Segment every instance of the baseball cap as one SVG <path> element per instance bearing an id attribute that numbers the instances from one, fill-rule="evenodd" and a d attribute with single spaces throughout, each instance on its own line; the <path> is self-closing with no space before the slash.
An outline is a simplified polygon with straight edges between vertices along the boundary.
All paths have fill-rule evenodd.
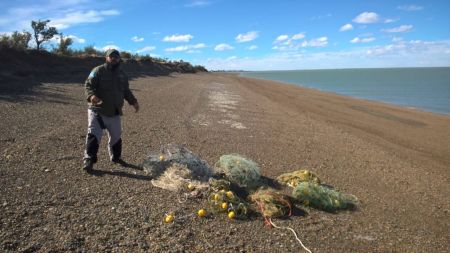
<path id="1" fill-rule="evenodd" d="M 113 55 L 120 57 L 120 54 L 118 50 L 114 49 L 108 49 L 106 52 L 106 57 Z"/>

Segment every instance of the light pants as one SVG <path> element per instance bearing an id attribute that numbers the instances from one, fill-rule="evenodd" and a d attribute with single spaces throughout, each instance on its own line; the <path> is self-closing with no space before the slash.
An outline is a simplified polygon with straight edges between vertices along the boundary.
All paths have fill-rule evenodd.
<path id="1" fill-rule="evenodd" d="M 119 115 L 111 117 L 101 115 L 97 113 L 90 109 L 88 109 L 88 131 L 86 139 L 86 148 L 84 154 L 84 159 L 91 159 L 94 163 L 97 162 L 97 155 L 99 147 L 103 134 L 103 130 L 106 129 L 108 133 L 109 138 L 108 147 L 110 158 L 112 160 L 119 159 L 121 156 L 122 147 L 121 132 L 121 119 Z"/>

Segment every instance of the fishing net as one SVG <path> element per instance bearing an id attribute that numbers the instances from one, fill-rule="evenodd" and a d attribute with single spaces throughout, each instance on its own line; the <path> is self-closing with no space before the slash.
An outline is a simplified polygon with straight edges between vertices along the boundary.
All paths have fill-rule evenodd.
<path id="1" fill-rule="evenodd" d="M 223 173 L 226 179 L 233 183 L 235 183 L 241 187 L 254 188 L 258 185 L 261 174 L 258 165 L 254 162 L 239 155 L 235 154 L 228 155 L 222 155 L 216 165 L 219 172 Z"/>
<path id="2" fill-rule="evenodd" d="M 282 184 L 284 184 L 294 188 L 301 182 L 311 182 L 315 183 L 320 184 L 320 179 L 313 173 L 308 170 L 298 170 L 288 173 L 281 174 L 281 175 L 277 177 L 277 181 Z"/>
<path id="3" fill-rule="evenodd" d="M 209 165 L 204 161 L 194 154 L 184 146 L 174 144 L 170 144 L 161 148 L 161 151 L 158 153 L 155 152 L 150 154 L 145 160 L 142 165 L 144 171 L 149 175 L 153 177 L 156 177 L 160 175 L 169 167 L 174 163 L 182 164 L 187 166 L 187 167 L 193 174 L 196 177 L 207 179 L 212 176 L 213 172 Z"/>
<path id="4" fill-rule="evenodd" d="M 248 215 L 249 210 L 247 202 L 238 196 L 232 191 L 227 191 L 223 189 L 216 191 L 211 188 L 210 187 L 211 191 L 208 198 L 209 204 L 212 212 L 217 214 L 222 212 L 224 213 L 228 213 L 232 211 L 235 213 L 235 218 L 240 219 L 246 219 Z"/>
<path id="5" fill-rule="evenodd" d="M 145 160 L 142 166 L 145 172 L 153 177 L 152 183 L 154 186 L 173 191 L 179 191 L 189 183 L 193 184 L 197 188 L 205 188 L 209 179 L 214 173 L 207 163 L 199 158 L 186 148 L 179 145 L 169 144 L 161 149 L 161 153 L 153 153 Z"/>
<path id="6" fill-rule="evenodd" d="M 217 192 L 222 191 L 220 190 L 228 191 L 231 189 L 231 185 L 230 181 L 229 181 L 222 179 L 216 179 L 210 178 L 209 183 L 211 190 Z"/>
<path id="7" fill-rule="evenodd" d="M 257 205 L 258 212 L 262 214 L 263 217 L 267 218 L 289 216 L 291 215 L 291 204 L 288 197 L 271 189 L 259 189 L 254 193 L 249 196 L 250 201 Z"/>
<path id="8" fill-rule="evenodd" d="M 194 176 L 192 171 L 188 169 L 186 165 L 175 163 L 173 163 L 170 167 L 166 169 L 162 175 L 156 179 L 152 179 L 151 182 L 154 186 L 164 189 L 172 191 L 179 191 L 184 188 L 189 184 L 198 189 L 207 187 L 207 183 L 196 180 L 194 179 L 198 177 Z"/>
<path id="9" fill-rule="evenodd" d="M 300 182 L 294 189 L 292 195 L 295 199 L 305 205 L 329 212 L 335 212 L 339 210 L 349 209 L 353 209 L 358 204 L 358 199 L 354 196 L 349 194 L 345 194 L 325 186 L 310 182 Z"/>

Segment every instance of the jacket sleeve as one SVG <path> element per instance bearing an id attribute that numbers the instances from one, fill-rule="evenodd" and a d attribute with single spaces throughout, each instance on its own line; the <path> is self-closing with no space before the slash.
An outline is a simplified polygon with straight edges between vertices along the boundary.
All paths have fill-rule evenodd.
<path id="1" fill-rule="evenodd" d="M 94 95 L 97 95 L 97 92 L 99 83 L 98 70 L 95 68 L 94 68 L 89 75 L 85 82 L 85 93 L 87 101 L 90 102 L 90 98 Z"/>
<path id="2" fill-rule="evenodd" d="M 137 100 L 129 88 L 128 76 L 125 83 L 124 92 L 124 97 L 127 102 L 131 105 L 134 105 L 137 101 Z"/>

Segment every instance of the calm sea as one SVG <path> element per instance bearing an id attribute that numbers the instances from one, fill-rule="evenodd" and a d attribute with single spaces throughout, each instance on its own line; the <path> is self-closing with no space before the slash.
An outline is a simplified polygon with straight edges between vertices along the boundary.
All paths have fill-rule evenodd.
<path id="1" fill-rule="evenodd" d="M 385 102 L 407 107 L 412 107 L 427 111 L 450 115 L 450 67 L 443 67 L 441 68 L 403 68 L 357 69 L 316 70 L 280 71 L 269 71 L 247 72 L 242 73 L 242 76 L 279 81 L 296 85 L 349 96 L 365 99 Z"/>

